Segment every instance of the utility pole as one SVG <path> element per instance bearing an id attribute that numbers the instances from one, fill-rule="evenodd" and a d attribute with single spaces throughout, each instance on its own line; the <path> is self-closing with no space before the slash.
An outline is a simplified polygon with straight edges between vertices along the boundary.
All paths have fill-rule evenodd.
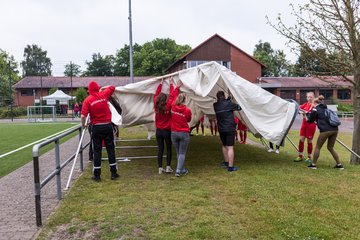
<path id="1" fill-rule="evenodd" d="M 70 85 L 71 83 L 70 90 L 70 96 L 72 97 L 72 93 L 73 87 L 72 83 L 73 69 L 73 65 L 71 60 L 70 62 Z M 72 102 L 71 100 L 72 106 L 72 121 L 74 118 L 74 107 L 73 107 L 74 105 L 73 100 Z M 72 100 L 72 98 L 70 99 Z M 69 106 L 68 107 L 69 109 Z"/>
<path id="2" fill-rule="evenodd" d="M 9 60 L 8 64 L 8 68 L 9 80 L 10 89 L 9 87 L 10 92 L 10 96 L 9 94 L 10 100 L 10 109 L 11 117 L 11 121 L 13 121 L 13 106 L 12 101 L 13 103 L 12 92 L 12 85 L 11 70 L 11 64 Z"/>
<path id="3" fill-rule="evenodd" d="M 43 101 L 42 94 L 43 96 L 42 89 L 43 91 L 42 86 L 42 76 L 41 74 L 40 79 L 41 90 L 40 101 L 40 108 L 42 119 L 43 121 L 44 117 L 43 119 L 43 114 L 42 101 Z"/>
<path id="4" fill-rule="evenodd" d="M 134 83 L 133 70 L 133 52 L 132 35 L 132 23 L 131 6 L 131 0 L 129 0 L 129 18 L 128 16 L 129 22 L 129 43 L 130 49 L 129 53 L 130 57 L 130 82 L 133 83 Z"/>

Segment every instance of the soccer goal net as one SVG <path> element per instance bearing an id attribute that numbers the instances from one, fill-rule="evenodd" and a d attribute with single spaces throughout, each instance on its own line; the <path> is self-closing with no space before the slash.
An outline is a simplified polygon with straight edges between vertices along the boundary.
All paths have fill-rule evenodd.
<path id="1" fill-rule="evenodd" d="M 52 122 L 56 121 L 56 111 L 55 106 L 28 106 L 27 108 L 27 112 L 28 122 Z"/>

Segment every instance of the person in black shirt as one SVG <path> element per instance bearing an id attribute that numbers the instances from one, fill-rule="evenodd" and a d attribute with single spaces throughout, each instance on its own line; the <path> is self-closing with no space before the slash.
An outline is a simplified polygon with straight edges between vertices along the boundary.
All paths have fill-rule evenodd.
<path id="1" fill-rule="evenodd" d="M 236 171 L 238 167 L 234 167 L 234 152 L 233 148 L 235 140 L 235 134 L 236 126 L 234 121 L 234 117 L 233 110 L 241 110 L 241 107 L 237 104 L 233 103 L 229 98 L 225 100 L 225 95 L 223 91 L 219 91 L 216 96 L 218 101 L 213 104 L 218 126 L 219 135 L 223 145 L 222 147 L 222 151 L 224 159 L 222 166 L 227 167 L 229 172 Z"/>

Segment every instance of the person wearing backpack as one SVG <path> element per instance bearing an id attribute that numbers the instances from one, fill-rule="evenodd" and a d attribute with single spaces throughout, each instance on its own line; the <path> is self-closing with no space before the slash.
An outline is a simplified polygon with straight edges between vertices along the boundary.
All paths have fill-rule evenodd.
<path id="1" fill-rule="evenodd" d="M 319 127 L 320 133 L 316 145 L 313 158 L 313 162 L 307 167 L 310 169 L 317 169 L 317 161 L 320 154 L 320 150 L 327 139 L 327 150 L 331 153 L 333 157 L 336 162 L 336 164 L 334 168 L 342 170 L 344 168 L 340 161 L 337 153 L 334 149 L 334 145 L 338 134 L 338 126 L 333 126 L 334 124 L 330 124 L 328 113 L 329 111 L 326 106 L 323 102 L 324 96 L 320 95 L 319 97 L 314 99 L 314 103 L 315 107 L 312 110 L 310 114 L 307 114 L 307 122 L 316 122 L 318 129 Z"/>

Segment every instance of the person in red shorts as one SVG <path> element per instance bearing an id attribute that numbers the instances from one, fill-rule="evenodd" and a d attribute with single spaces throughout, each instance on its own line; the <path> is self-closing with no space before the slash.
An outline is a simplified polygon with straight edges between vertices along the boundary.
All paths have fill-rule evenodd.
<path id="1" fill-rule="evenodd" d="M 240 144 L 247 144 L 247 133 L 248 129 L 245 123 L 240 119 L 239 118 L 238 127 L 238 128 L 240 136 Z"/>
<path id="2" fill-rule="evenodd" d="M 304 147 L 305 143 L 305 139 L 307 139 L 307 151 L 308 155 L 306 159 L 305 158 L 305 162 L 311 162 L 311 156 L 313 148 L 312 140 L 314 136 L 316 129 L 316 124 L 312 122 L 313 123 L 308 123 L 306 119 L 306 113 L 310 113 L 314 107 L 313 103 L 314 97 L 315 97 L 313 92 L 308 92 L 307 95 L 307 102 L 301 105 L 300 107 L 300 111 L 299 111 L 303 116 L 302 124 L 300 130 L 299 150 L 299 154 L 297 158 L 294 159 L 295 162 L 299 162 L 303 160 L 304 160 L 303 155 Z"/>

